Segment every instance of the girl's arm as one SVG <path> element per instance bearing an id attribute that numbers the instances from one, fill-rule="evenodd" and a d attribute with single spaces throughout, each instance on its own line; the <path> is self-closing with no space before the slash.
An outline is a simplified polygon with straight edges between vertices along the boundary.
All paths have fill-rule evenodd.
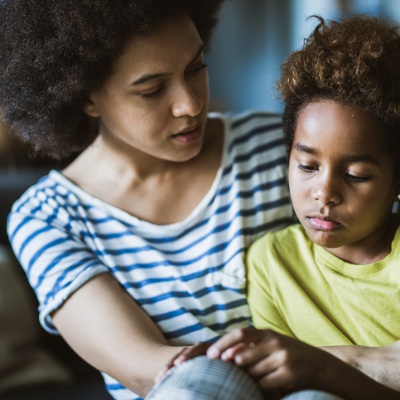
<path id="1" fill-rule="evenodd" d="M 140 307 L 121 287 L 109 274 L 102 274 L 93 278 L 80 288 L 64 303 L 62 307 L 53 313 L 53 322 L 63 337 L 76 353 L 98 370 L 105 372 L 119 381 L 123 385 L 144 397 L 154 384 L 154 380 L 157 374 L 177 352 L 183 348 L 170 346 L 158 328 Z"/>
<path id="2" fill-rule="evenodd" d="M 375 380 L 400 392 L 400 340 L 390 345 L 378 348 L 379 347 L 351 346 L 341 346 L 323 347 L 321 348 L 347 363 L 358 369 Z"/>
<path id="3" fill-rule="evenodd" d="M 329 353 L 320 349 L 306 344 L 296 339 L 266 329 L 260 330 L 251 328 L 233 331 L 225 335 L 209 348 L 207 355 L 212 358 L 219 358 L 229 361 L 233 361 L 238 365 L 246 369 L 251 375 L 255 377 L 264 390 L 278 388 L 294 390 L 311 389 L 326 391 L 348 400 L 374 400 L 380 398 L 387 400 L 396 400 L 400 399 L 400 393 L 374 380 L 355 368 Z"/>

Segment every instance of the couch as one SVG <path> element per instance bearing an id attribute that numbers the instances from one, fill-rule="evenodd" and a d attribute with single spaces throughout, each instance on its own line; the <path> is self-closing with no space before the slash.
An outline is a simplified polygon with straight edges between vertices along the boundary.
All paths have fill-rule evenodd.
<path id="1" fill-rule="evenodd" d="M 28 283 L 24 272 L 12 253 L 6 233 L 6 219 L 13 202 L 32 184 L 41 176 L 48 172 L 49 166 L 20 166 L 0 165 L 0 400 L 110 400 L 110 396 L 106 391 L 100 374 L 76 355 L 66 344 L 61 337 L 48 334 L 39 326 L 37 311 L 37 299 Z"/>

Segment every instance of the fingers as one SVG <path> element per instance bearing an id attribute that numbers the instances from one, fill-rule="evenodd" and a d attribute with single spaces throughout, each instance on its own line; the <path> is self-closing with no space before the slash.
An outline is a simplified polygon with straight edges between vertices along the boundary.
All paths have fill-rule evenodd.
<path id="1" fill-rule="evenodd" d="M 164 367 L 160 370 L 155 379 L 155 383 L 160 382 L 168 371 L 175 366 L 181 365 L 188 360 L 196 357 L 201 355 L 205 355 L 207 350 L 210 346 L 210 343 L 199 343 L 192 346 L 184 347 L 178 352 L 174 356 Z"/>
<path id="2" fill-rule="evenodd" d="M 154 381 L 155 384 L 159 383 L 163 378 L 168 371 L 169 370 L 175 365 L 175 360 L 188 348 L 184 347 L 171 359 L 168 362 L 158 373 L 155 378 Z"/>
<path id="3" fill-rule="evenodd" d="M 173 365 L 176 366 L 181 364 L 190 359 L 197 357 L 201 355 L 206 355 L 207 349 L 212 345 L 209 343 L 199 343 L 192 346 L 184 348 L 177 356 L 173 361 Z"/>
<path id="4" fill-rule="evenodd" d="M 244 343 L 240 343 L 240 344 L 233 346 L 222 352 L 221 357 L 220 355 L 221 360 L 226 361 L 235 361 L 235 357 L 242 351 L 247 348 L 247 346 L 253 345 L 253 343 L 251 343 L 248 345 Z"/>
<path id="5" fill-rule="evenodd" d="M 233 354 L 234 352 L 240 348 L 235 347 L 242 344 L 256 343 L 263 339 L 268 334 L 268 330 L 258 330 L 254 328 L 247 328 L 243 329 L 237 329 L 224 335 L 208 349 L 207 354 L 208 357 L 214 359 L 221 358 L 222 354 L 231 348 L 236 348 L 236 350 L 232 350 Z M 231 356 L 231 355 L 228 351 L 228 355 Z"/>

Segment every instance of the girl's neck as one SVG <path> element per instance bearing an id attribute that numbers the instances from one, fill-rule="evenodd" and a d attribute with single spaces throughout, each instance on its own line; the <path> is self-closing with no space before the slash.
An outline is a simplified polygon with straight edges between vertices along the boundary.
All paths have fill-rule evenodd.
<path id="1" fill-rule="evenodd" d="M 358 265 L 365 265 L 377 262 L 385 258 L 392 250 L 392 243 L 400 223 L 400 219 L 396 216 L 392 216 L 391 219 L 371 235 L 369 237 L 365 238 L 358 242 L 335 248 L 324 248 L 329 252 L 347 263 Z"/>

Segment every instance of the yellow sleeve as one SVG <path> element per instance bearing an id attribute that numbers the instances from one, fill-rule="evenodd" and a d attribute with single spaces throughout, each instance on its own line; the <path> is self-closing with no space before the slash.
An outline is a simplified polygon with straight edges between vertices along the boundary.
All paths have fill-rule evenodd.
<path id="1" fill-rule="evenodd" d="M 294 336 L 282 315 L 276 305 L 270 283 L 271 283 L 270 275 L 271 271 L 271 265 L 274 261 L 273 250 L 270 244 L 273 238 L 273 233 L 268 233 L 256 241 L 250 248 L 246 257 L 247 279 L 247 297 L 253 321 L 255 327 L 262 329 L 268 328 L 280 333 L 293 337 Z"/>

